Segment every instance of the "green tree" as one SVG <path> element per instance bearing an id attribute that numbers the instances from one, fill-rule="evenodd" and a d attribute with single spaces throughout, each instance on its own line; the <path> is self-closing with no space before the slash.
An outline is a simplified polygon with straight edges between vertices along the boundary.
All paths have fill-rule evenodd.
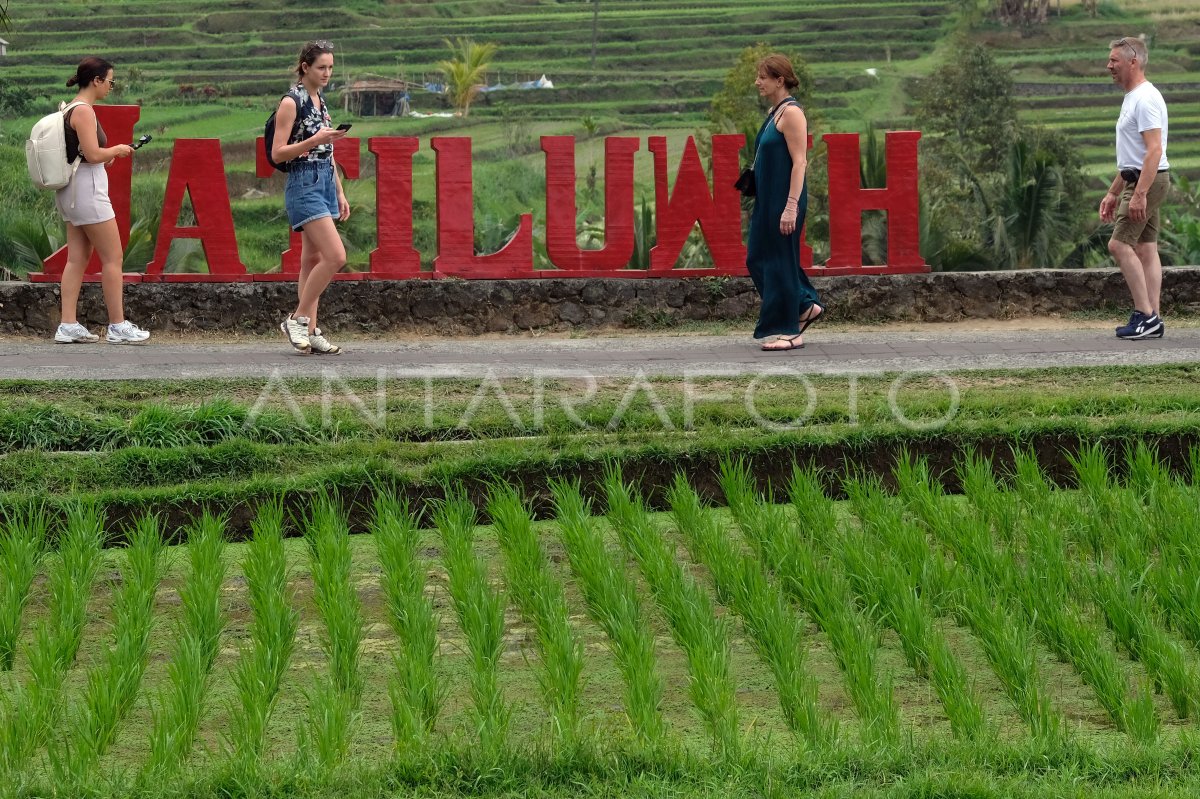
<path id="1" fill-rule="evenodd" d="M 1173 178 L 1172 201 L 1164 204 L 1162 218 L 1163 222 L 1160 239 L 1160 250 L 1165 264 L 1183 265 L 1200 263 L 1200 185 L 1195 185 L 1184 174 Z"/>
<path id="2" fill-rule="evenodd" d="M 709 131 L 713 134 L 743 133 L 747 140 L 742 152 L 747 162 L 753 157 L 753 143 L 767 108 L 755 89 L 754 82 L 757 75 L 757 64 L 766 56 L 780 51 L 765 42 L 742 50 L 734 65 L 726 75 L 722 87 L 712 99 L 709 109 Z M 814 117 L 810 107 L 815 85 L 811 71 L 803 58 L 794 53 L 784 53 L 791 62 L 800 84 L 792 93 L 808 114 L 810 132 L 813 127 Z"/>
<path id="3" fill-rule="evenodd" d="M 1077 146 L 1062 133 L 1022 126 L 1017 121 L 1010 70 L 997 63 L 986 49 L 963 40 L 953 50 L 953 55 L 919 86 L 916 120 L 925 137 L 922 142 L 922 196 L 928 198 L 921 222 L 930 235 L 922 237 L 925 257 L 939 268 L 1014 268 L 1058 265 L 1087 238 L 1084 222 L 1091 205 L 1086 200 L 1088 185 Z"/>
<path id="4" fill-rule="evenodd" d="M 995 169 L 1000 166 L 1016 131 L 1016 110 L 1013 98 L 1013 84 L 1010 71 L 998 64 L 986 48 L 962 40 L 961 45 L 952 48 L 954 55 L 918 84 L 918 103 L 915 114 L 918 128 L 927 134 L 950 139 L 956 153 L 967 160 L 973 168 Z"/>
<path id="5" fill-rule="evenodd" d="M 31 113 L 39 99 L 26 88 L 16 85 L 2 85 L 0 89 L 0 110 L 15 116 L 22 116 Z"/>
<path id="6" fill-rule="evenodd" d="M 471 39 L 456 38 L 453 43 L 448 40 L 443 40 L 452 54 L 452 59 L 441 61 L 438 65 L 447 82 L 447 91 L 452 104 L 465 118 L 469 113 L 469 107 L 479 94 L 484 84 L 484 77 L 499 46 L 492 43 L 477 44 Z"/>

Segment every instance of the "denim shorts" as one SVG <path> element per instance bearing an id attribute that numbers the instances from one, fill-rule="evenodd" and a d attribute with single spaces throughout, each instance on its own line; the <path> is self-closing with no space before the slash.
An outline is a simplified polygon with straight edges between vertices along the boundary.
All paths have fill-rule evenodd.
<path id="1" fill-rule="evenodd" d="M 285 206 L 291 228 L 296 231 L 302 230 L 305 224 L 324 217 L 338 218 L 339 212 L 336 189 L 331 159 L 292 163 L 288 172 L 285 190 Z"/>

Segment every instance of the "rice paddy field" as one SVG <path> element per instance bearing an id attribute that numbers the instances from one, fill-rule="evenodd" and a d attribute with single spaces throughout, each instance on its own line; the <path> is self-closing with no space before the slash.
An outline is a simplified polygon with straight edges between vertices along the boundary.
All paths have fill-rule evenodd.
<path id="1" fill-rule="evenodd" d="M 622 383 L 601 381 L 590 401 L 530 408 L 530 386 L 515 378 L 502 385 L 509 402 L 477 401 L 481 389 L 465 379 L 436 384 L 437 408 L 421 407 L 426 386 L 397 381 L 368 416 L 361 405 L 375 381 L 350 382 L 332 399 L 298 380 L 290 403 L 247 382 L 11 384 L 0 432 L 0 787 L 12 796 L 844 796 L 1182 796 L 1194 793 L 1200 687 L 1200 447 L 1194 366 L 954 374 L 962 393 L 951 415 L 942 379 L 914 380 L 890 399 L 887 378 L 865 377 L 850 409 L 844 378 L 813 378 L 817 400 L 805 425 L 789 427 L 808 398 L 763 391 L 750 418 L 739 400 L 746 380 L 707 377 L 694 387 L 717 399 L 688 413 L 684 386 L 664 377 L 631 402 Z"/>

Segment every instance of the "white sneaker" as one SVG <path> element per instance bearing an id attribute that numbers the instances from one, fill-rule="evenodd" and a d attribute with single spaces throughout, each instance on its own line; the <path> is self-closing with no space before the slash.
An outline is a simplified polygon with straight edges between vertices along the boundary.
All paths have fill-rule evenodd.
<path id="1" fill-rule="evenodd" d="M 62 324 L 61 322 L 56 331 L 54 338 L 55 342 L 60 343 L 94 343 L 99 341 L 99 336 L 90 332 L 82 325 L 78 323 Z"/>
<path id="2" fill-rule="evenodd" d="M 324 337 L 320 328 L 316 328 L 313 333 L 308 336 L 313 354 L 339 355 L 342 351 L 340 347 L 331 343 Z"/>
<path id="3" fill-rule="evenodd" d="M 303 354 L 309 354 L 312 348 L 308 328 L 308 317 L 294 317 L 290 314 L 280 325 L 281 330 L 293 347 Z"/>
<path id="4" fill-rule="evenodd" d="M 107 343 L 116 344 L 142 343 L 149 339 L 151 333 L 126 320 L 116 324 L 108 324 L 106 339 Z"/>

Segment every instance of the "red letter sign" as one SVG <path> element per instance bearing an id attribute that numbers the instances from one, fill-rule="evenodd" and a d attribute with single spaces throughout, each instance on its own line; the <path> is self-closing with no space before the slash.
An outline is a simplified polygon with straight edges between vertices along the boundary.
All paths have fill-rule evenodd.
<path id="1" fill-rule="evenodd" d="M 533 214 L 520 214 L 516 231 L 496 253 L 476 253 L 470 137 L 433 137 L 431 144 L 436 153 L 437 253 L 432 271 L 422 271 L 420 254 L 414 247 L 413 200 L 413 157 L 420 145 L 416 137 L 375 137 L 368 145 L 376 157 L 376 249 L 370 253 L 371 272 L 339 274 L 337 280 L 390 279 L 448 276 L 479 279 L 567 276 L 661 277 L 745 274 L 741 200 L 734 186 L 742 135 L 717 135 L 712 137 L 711 184 L 692 138 L 687 139 L 671 189 L 666 137 L 649 137 L 654 169 L 657 245 L 651 249 L 649 268 L 628 269 L 636 247 L 634 200 L 634 159 L 641 143 L 637 138 L 607 137 L 605 143 L 604 247 L 583 250 L 578 245 L 575 143 L 571 136 L 544 136 L 541 141 L 546 160 L 546 251 L 555 270 L 534 271 Z M 887 189 L 864 189 L 860 182 L 859 134 L 828 134 L 830 257 L 813 272 L 825 275 L 928 272 L 920 253 L 917 149 L 921 133 L 904 131 L 886 133 Z M 250 275 L 240 261 L 220 143 L 217 139 L 178 139 L 175 143 L 154 254 L 144 274 L 125 273 L 125 281 L 200 281 L 295 280 L 300 271 L 301 235 L 293 233 L 278 272 Z M 117 159 L 107 166 L 111 198 L 123 246 L 129 244 L 132 159 Z M 888 213 L 888 264 L 862 265 L 862 212 L 879 209 Z M 200 239 L 210 268 L 207 274 L 164 274 L 171 243 L 178 238 Z M 139 106 L 97 106 L 96 112 L 112 143 L 132 141 Z M 675 268 L 682 251 L 697 223 L 712 256 L 713 268 Z M 360 176 L 359 139 L 344 138 L 335 143 L 337 162 L 348 180 Z M 45 271 L 29 275 L 33 281 L 59 281 L 66 262 L 65 246 L 44 260 Z M 260 138 L 255 147 L 258 176 L 272 176 Z M 186 197 L 190 196 L 196 224 L 179 225 L 179 216 Z M 811 269 L 813 256 L 801 229 L 800 264 Z M 93 255 L 85 279 L 96 280 L 101 266 Z"/>
<path id="2" fill-rule="evenodd" d="M 859 134 L 825 134 L 822 139 L 828 144 L 829 200 L 830 214 L 830 256 L 825 266 L 839 269 L 839 273 L 864 273 L 879 272 L 896 273 L 929 271 L 919 249 L 918 172 L 917 144 L 921 134 L 914 131 L 886 133 L 887 179 L 888 187 L 884 189 L 865 189 L 861 187 Z M 864 210 L 887 210 L 888 265 L 876 267 L 862 265 L 861 215 Z"/>
<path id="3" fill-rule="evenodd" d="M 681 274 L 745 274 L 746 249 L 741 237 L 740 195 L 733 186 L 738 176 L 738 155 L 745 139 L 741 134 L 720 134 L 712 136 L 712 157 L 713 187 L 711 191 L 693 139 L 689 136 L 672 193 L 668 194 L 667 175 L 667 141 L 665 137 L 649 137 L 649 149 L 654 155 L 655 177 L 657 244 L 651 251 L 651 273 L 671 273 L 693 226 L 699 222 L 713 259 L 714 269 L 687 270 Z"/>
<path id="4" fill-rule="evenodd" d="M 165 194 L 163 211 L 153 260 L 146 267 L 146 279 L 241 282 L 249 279 L 238 253 L 222 153 L 219 139 L 176 139 Z M 209 276 L 167 274 L 163 272 L 172 241 L 178 238 L 195 238 L 201 240 L 209 268 Z M 185 193 L 191 197 L 196 226 L 179 226 L 179 218 Z"/>
<path id="5" fill-rule="evenodd" d="M 474 249 L 474 224 L 471 156 L 471 139 L 466 137 L 435 137 L 430 142 L 436 152 L 438 253 L 434 261 L 434 270 L 441 274 L 469 278 L 512 278 L 533 277 L 532 214 L 521 214 L 517 232 L 497 253 L 476 256 Z"/>
<path id="6" fill-rule="evenodd" d="M 419 147 L 419 139 L 415 137 L 376 137 L 369 140 L 368 148 L 376 157 L 376 210 L 377 248 L 370 253 L 371 270 L 369 276 L 374 279 L 403 279 L 423 276 L 420 265 L 420 255 L 413 245 L 413 190 L 412 157 Z"/>
<path id="7" fill-rule="evenodd" d="M 634 221 L 634 170 L 633 155 L 640 147 L 639 139 L 624 137 L 608 137 L 605 141 L 605 217 L 604 228 L 605 246 L 599 249 L 581 250 L 577 244 L 575 142 L 574 136 L 542 136 L 541 145 L 546 157 L 546 241 L 549 257 L 556 267 L 571 271 L 573 276 L 611 276 L 614 270 L 622 270 L 629 265 L 635 246 Z"/>

